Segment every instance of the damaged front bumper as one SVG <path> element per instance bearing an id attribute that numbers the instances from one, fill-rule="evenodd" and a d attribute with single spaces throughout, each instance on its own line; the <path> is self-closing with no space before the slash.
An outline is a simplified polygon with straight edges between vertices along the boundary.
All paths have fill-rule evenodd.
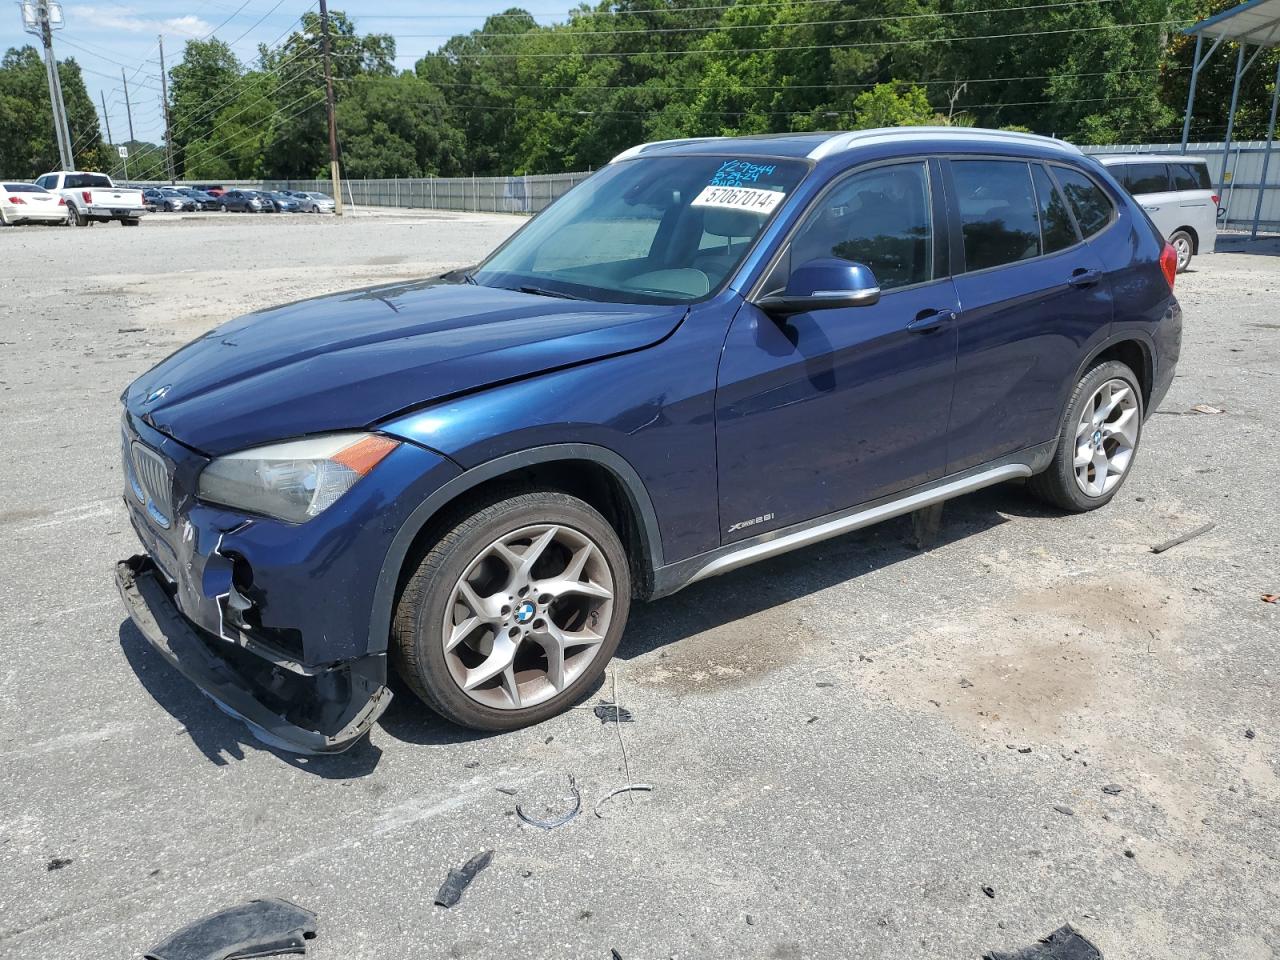
<path id="1" fill-rule="evenodd" d="M 180 612 L 162 576 L 149 556 L 139 555 L 116 564 L 116 584 L 132 620 L 145 638 L 164 658 L 228 714 L 242 720 L 259 740 L 269 745 L 302 754 L 340 753 L 367 733 L 390 702 L 392 695 L 386 684 L 386 654 L 375 654 L 314 668 L 281 656 L 268 658 L 200 630 Z"/>

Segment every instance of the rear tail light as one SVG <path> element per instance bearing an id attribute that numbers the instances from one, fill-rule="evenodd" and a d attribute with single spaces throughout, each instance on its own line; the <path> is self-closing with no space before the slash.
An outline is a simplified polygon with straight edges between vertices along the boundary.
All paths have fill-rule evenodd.
<path id="1" fill-rule="evenodd" d="M 1171 291 L 1174 289 L 1178 263 L 1178 256 L 1176 251 L 1171 244 L 1166 243 L 1160 257 L 1160 266 Z"/>
<path id="2" fill-rule="evenodd" d="M 25 205 L 25 201 L 21 197 L 15 196 L 10 196 L 8 199 L 11 204 L 21 205 Z"/>
<path id="3" fill-rule="evenodd" d="M 82 195 L 83 201 L 87 204 L 92 203 L 92 195 L 91 191 L 86 190 L 82 191 Z"/>
<path id="4" fill-rule="evenodd" d="M 61 197 L 59 197 L 58 201 L 58 205 L 61 206 L 66 206 L 66 202 L 65 198 Z"/>
<path id="5" fill-rule="evenodd" d="M 1216 208 L 1220 203 L 1220 196 L 1215 194 L 1210 196 Z"/>

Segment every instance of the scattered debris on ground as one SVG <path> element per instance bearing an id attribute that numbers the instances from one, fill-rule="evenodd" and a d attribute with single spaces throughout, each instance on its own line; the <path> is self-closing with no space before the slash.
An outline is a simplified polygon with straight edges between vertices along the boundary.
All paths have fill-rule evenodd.
<path id="1" fill-rule="evenodd" d="M 464 763 L 464 768 L 469 769 L 476 769 L 481 765 L 480 762 L 481 761 L 474 760 Z"/>
<path id="2" fill-rule="evenodd" d="M 571 821 L 581 812 L 581 794 L 577 786 L 574 776 L 570 774 L 569 779 L 572 805 L 568 811 L 561 816 L 548 819 L 535 818 L 525 813 L 520 804 L 516 804 L 515 809 L 516 815 L 524 822 L 536 827 L 547 830 L 559 827 Z"/>
<path id="3" fill-rule="evenodd" d="M 982 892 L 990 899 L 995 899 L 996 895 L 994 887 L 987 885 L 981 887 Z"/>
<path id="4" fill-rule="evenodd" d="M 1245 738 L 1251 740 L 1255 739 L 1256 735 L 1255 731 L 1251 728 L 1247 728 L 1244 732 Z"/>
<path id="5" fill-rule="evenodd" d="M 487 850 L 471 858 L 462 868 L 451 868 L 444 882 L 441 886 L 433 903 L 449 909 L 458 903 L 464 891 L 480 872 L 490 864 L 493 854 L 493 850 Z"/>
<path id="6" fill-rule="evenodd" d="M 1216 527 L 1216 522 L 1208 522 L 1186 533 L 1151 547 L 1149 552 L 1157 554 L 1209 532 Z"/>
<path id="7" fill-rule="evenodd" d="M 1053 810 L 1066 816 L 1074 816 L 1074 811 L 1071 807 L 1063 805 L 1054 805 Z"/>
<path id="8" fill-rule="evenodd" d="M 1208 415 L 1221 414 L 1226 411 L 1222 408 L 1217 407 L 1204 403 L 1197 403 L 1190 408 L 1190 412 L 1204 414 Z"/>
<path id="9" fill-rule="evenodd" d="M 629 710 L 607 701 L 602 701 L 594 707 L 593 712 L 603 723 L 616 722 L 633 722 L 633 716 Z"/>
<path id="10" fill-rule="evenodd" d="M 1280 594 L 1263 594 L 1261 598 L 1263 602 L 1274 604 L 1280 602 Z"/>
<path id="11" fill-rule="evenodd" d="M 46 868 L 49 872 L 60 870 L 74 862 L 74 858 L 65 858 L 55 857 L 48 861 Z"/>
<path id="12" fill-rule="evenodd" d="M 1101 960 L 1102 955 L 1098 948 L 1067 924 L 1052 933 L 1034 946 L 1012 953 L 993 951 L 984 956 L 984 960 Z"/>
<path id="13" fill-rule="evenodd" d="M 601 807 L 615 796 L 625 793 L 636 792 L 652 792 L 654 788 L 649 784 L 640 783 L 627 785 L 614 789 L 597 800 L 594 805 L 594 813 L 597 818 L 603 819 L 603 815 L 601 812 Z"/>
<path id="14" fill-rule="evenodd" d="M 307 941 L 317 936 L 316 914 L 281 898 L 266 898 L 251 901 L 213 913 L 184 927 L 145 954 L 146 960 L 228 960 L 232 958 L 263 957 L 282 953 L 305 954 Z"/>
<path id="15" fill-rule="evenodd" d="M 1104 794 L 1115 796 L 1120 794 L 1123 790 L 1122 786 L 1115 784 L 1106 784 L 1101 789 Z"/>
<path id="16" fill-rule="evenodd" d="M 517 789 L 515 788 L 503 786 L 499 786 L 494 789 L 498 792 L 508 796 L 513 796 L 517 795 Z"/>

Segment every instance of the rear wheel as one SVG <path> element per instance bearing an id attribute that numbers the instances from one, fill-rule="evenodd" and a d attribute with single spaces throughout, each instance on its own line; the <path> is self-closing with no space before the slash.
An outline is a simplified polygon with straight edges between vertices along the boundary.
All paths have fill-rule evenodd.
<path id="1" fill-rule="evenodd" d="M 404 680 L 429 706 L 453 722 L 479 730 L 509 730 L 537 723 L 565 710 L 584 695 L 600 677 L 616 648 L 628 616 L 631 586 L 628 560 L 617 534 L 605 518 L 583 501 L 557 491 L 536 491 L 475 504 L 475 509 L 455 516 L 452 526 L 424 555 L 403 589 L 393 624 L 391 655 Z"/>
<path id="2" fill-rule="evenodd" d="M 226 203 L 221 203 L 218 209 L 223 213 L 228 212 L 228 207 Z"/>
<path id="3" fill-rule="evenodd" d="M 1190 234 L 1184 230 L 1177 230 L 1170 236 L 1169 243 L 1173 246 L 1177 256 L 1177 273 L 1183 272 L 1188 268 L 1192 258 L 1194 249 L 1194 243 Z"/>
<path id="4" fill-rule="evenodd" d="M 1136 376 L 1128 366 L 1118 361 L 1107 361 L 1092 368 L 1079 381 L 1067 406 L 1054 456 L 1049 468 L 1029 480 L 1030 489 L 1042 499 L 1065 510 L 1082 513 L 1103 506 L 1115 496 L 1127 477 L 1140 441 L 1143 419 L 1143 397 Z"/>
<path id="5" fill-rule="evenodd" d="M 73 205 L 69 205 L 69 219 L 71 224 L 78 227 L 86 226 L 89 222 L 83 214 Z"/>

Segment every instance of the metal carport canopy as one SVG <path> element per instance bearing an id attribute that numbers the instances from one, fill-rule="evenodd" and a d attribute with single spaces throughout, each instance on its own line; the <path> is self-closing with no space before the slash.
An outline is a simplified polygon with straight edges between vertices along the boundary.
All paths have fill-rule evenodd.
<path id="1" fill-rule="evenodd" d="M 1219 195 L 1224 190 L 1241 80 L 1263 49 L 1280 45 L 1280 0 L 1248 0 L 1243 3 L 1208 18 L 1188 28 L 1183 32 L 1197 36 L 1182 134 L 1182 152 L 1186 152 L 1198 75 L 1205 64 L 1223 41 L 1235 41 L 1239 46 L 1223 148 L 1223 158 L 1218 187 Z M 1280 64 L 1278 64 L 1267 135 L 1267 144 L 1258 191 L 1252 234 L 1256 237 L 1260 218 L 1280 99 Z M 1205 37 L 1214 39 L 1209 50 L 1201 55 Z M 1250 45 L 1256 47 L 1251 55 L 1247 55 Z"/>

